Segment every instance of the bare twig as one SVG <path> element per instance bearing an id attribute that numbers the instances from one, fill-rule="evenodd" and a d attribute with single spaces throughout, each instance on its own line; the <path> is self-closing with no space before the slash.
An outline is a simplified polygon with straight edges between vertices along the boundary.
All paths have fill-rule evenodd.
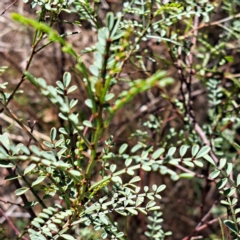
<path id="1" fill-rule="evenodd" d="M 0 199 L 0 202 L 4 202 L 2 203 L 7 204 L 15 205 L 20 207 L 24 207 L 24 205 L 23 204 L 15 203 L 17 202 L 6 201 L 2 199 Z"/>
<path id="2" fill-rule="evenodd" d="M 12 228 L 16 235 L 19 235 L 20 233 L 20 232 L 15 226 L 12 221 L 7 217 L 9 216 L 6 216 L 6 215 L 2 209 L 0 207 L 0 213 L 3 217 L 4 216 L 8 223 L 11 228 Z M 23 240 L 29 240 L 25 237 L 22 237 Z"/>
<path id="3" fill-rule="evenodd" d="M 195 27 L 188 32 L 187 34 L 180 38 L 183 39 L 187 38 L 192 35 L 189 34 L 193 33 L 194 34 L 196 30 L 198 30 L 206 27 L 220 25 L 222 23 L 232 20 L 236 18 L 240 18 L 240 13 L 237 14 L 232 16 L 219 20 L 209 23 L 204 23 L 200 25 L 197 27 Z"/>
<path id="4" fill-rule="evenodd" d="M 16 126 L 17 127 L 22 129 L 22 127 L 21 126 L 17 124 L 15 120 L 9 117 L 3 113 L 1 113 L 0 115 L 0 119 L 1 118 L 5 121 Z M 50 137 L 46 135 L 35 130 L 33 130 L 32 134 L 39 140 L 41 140 L 50 141 Z M 30 129 L 25 125 L 25 126 L 30 132 Z M 20 139 L 19 137 L 19 141 L 23 141 Z M 18 137 L 20 136 L 15 136 L 15 138 Z"/>
<path id="5" fill-rule="evenodd" d="M 0 104 L 10 117 L 15 120 L 18 124 L 27 134 L 27 135 L 35 141 L 41 149 L 45 149 L 44 148 L 40 143 L 26 126 L 20 122 L 16 116 L 15 117 L 13 113 L 11 113 L 11 112 L 1 101 Z"/>
<path id="6" fill-rule="evenodd" d="M 185 237 L 184 240 L 190 240 L 194 234 L 198 231 L 200 230 L 197 230 L 201 228 L 200 227 L 204 225 L 204 222 L 208 219 L 212 212 L 212 210 L 215 206 L 216 202 L 214 202 L 214 203 L 209 210 L 205 215 L 200 221 L 194 229 L 190 235 Z"/>
<path id="7" fill-rule="evenodd" d="M 19 0 L 16 0 L 12 3 L 5 9 L 4 10 L 0 15 L 0 16 L 3 15 L 7 10 L 8 12 L 8 8 L 9 9 Z"/>

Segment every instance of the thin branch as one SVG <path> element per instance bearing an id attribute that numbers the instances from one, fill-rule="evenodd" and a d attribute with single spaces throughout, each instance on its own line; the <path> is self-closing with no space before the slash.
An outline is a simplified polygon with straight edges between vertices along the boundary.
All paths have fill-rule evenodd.
<path id="1" fill-rule="evenodd" d="M 203 226 L 206 220 L 208 219 L 212 212 L 212 210 L 215 206 L 216 204 L 216 200 L 209 210 L 200 221 L 189 236 L 188 236 L 183 239 L 189 240 L 191 239 L 193 235 L 197 232 L 197 228 L 198 229 L 202 226 Z"/>
<path id="2" fill-rule="evenodd" d="M 11 220 L 9 218 L 0 207 L 0 213 L 4 218 L 5 216 L 5 218 L 8 223 L 8 224 L 12 229 L 15 233 L 17 235 L 21 234 L 20 233 L 20 232 L 15 226 Z M 22 237 L 23 240 L 29 240 L 25 237 Z"/>
<path id="3" fill-rule="evenodd" d="M 12 3 L 5 9 L 4 10 L 0 15 L 1 17 L 4 13 L 5 15 L 5 12 L 9 10 L 18 0 L 16 0 Z"/>
<path id="4" fill-rule="evenodd" d="M 18 206 L 22 208 L 24 207 L 24 205 L 19 203 L 8 201 L 6 201 L 2 199 L 0 199 L 0 202 L 3 202 L 5 204 L 9 204 Z"/>
<path id="5" fill-rule="evenodd" d="M 27 127 L 18 120 L 16 116 L 15 117 L 13 113 L 11 113 L 11 111 L 6 107 L 8 106 L 5 106 L 0 100 L 0 104 L 10 117 L 16 121 L 27 134 L 27 135 L 35 141 L 41 149 L 45 149 L 44 148 L 35 137 Z"/>
<path id="6" fill-rule="evenodd" d="M 237 14 L 220 20 L 214 21 L 216 22 L 208 23 L 209 24 L 204 23 L 200 25 L 199 26 L 192 29 L 185 35 L 180 38 L 183 39 L 187 38 L 191 36 L 190 33 L 193 33 L 193 35 L 195 31 L 206 27 L 218 25 L 218 26 L 222 23 L 238 18 L 240 18 L 240 13 Z"/>

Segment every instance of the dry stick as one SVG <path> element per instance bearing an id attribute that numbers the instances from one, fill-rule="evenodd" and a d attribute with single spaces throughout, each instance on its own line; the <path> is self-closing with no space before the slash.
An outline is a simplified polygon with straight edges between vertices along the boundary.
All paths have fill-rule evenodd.
<path id="1" fill-rule="evenodd" d="M 210 225 L 211 225 L 219 220 L 219 218 L 216 218 L 212 220 L 197 228 L 196 231 L 197 232 L 198 232 L 206 228 Z M 225 215 L 221 216 L 223 217 L 227 216 Z"/>
<path id="2" fill-rule="evenodd" d="M 205 215 L 200 221 L 190 235 L 185 237 L 184 240 L 190 240 L 191 238 L 194 234 L 195 233 L 199 230 L 196 229 L 198 229 L 202 226 L 203 226 L 204 223 L 210 215 L 212 211 L 213 207 L 214 208 L 217 201 L 216 200 L 209 210 Z"/>
<path id="3" fill-rule="evenodd" d="M 12 180 L 16 188 L 17 189 L 22 188 L 21 184 L 20 184 L 18 179 L 14 179 Z M 27 198 L 25 194 L 23 194 L 19 196 L 21 197 L 21 198 L 24 204 L 24 205 L 28 205 L 29 203 Z M 27 210 L 31 217 L 31 219 L 33 219 L 37 216 L 36 215 L 33 210 L 32 208 L 28 208 Z M 7 171 L 8 171 L 10 175 L 13 175 L 13 173 L 12 169 L 8 168 L 7 167 Z"/>
<path id="4" fill-rule="evenodd" d="M 0 214 L 5 217 L 6 220 L 11 228 L 12 228 L 16 235 L 19 235 L 20 233 L 20 232 L 15 226 L 11 220 L 9 218 L 0 207 Z M 27 240 L 29 240 L 25 237 L 22 237 L 22 239 Z"/>
<path id="5" fill-rule="evenodd" d="M 18 0 L 16 0 L 12 3 L 5 9 L 4 10 L 0 15 L 1 16 L 2 15 L 15 4 Z"/>
<path id="6" fill-rule="evenodd" d="M 22 208 L 25 206 L 23 205 L 22 204 L 9 201 L 6 201 L 2 199 L 0 199 L 0 202 L 2 202 L 6 204 L 9 204 L 18 206 Z"/>
<path id="7" fill-rule="evenodd" d="M 193 55 L 191 50 L 190 48 L 190 53 L 188 57 L 186 56 L 185 60 L 187 67 L 187 72 L 188 74 L 187 79 L 184 75 L 183 70 L 181 64 L 181 47 L 179 47 L 178 50 L 178 59 L 177 64 L 178 72 L 181 82 L 181 93 L 183 98 L 185 111 L 186 111 L 186 115 L 190 120 L 191 124 L 193 125 L 195 130 L 204 143 L 210 147 L 210 143 L 201 127 L 200 127 L 195 118 L 194 112 L 192 108 L 192 93 L 191 95 L 192 89 L 191 91 L 192 80 L 193 70 L 192 72 Z M 198 32 L 197 27 L 199 23 L 199 18 L 195 15 L 194 22 L 194 36 L 192 39 L 192 49 L 195 45 L 196 47 L 197 40 L 197 36 Z M 201 221 L 190 235 L 184 238 L 184 240 L 189 240 L 197 230 L 196 230 L 205 219 L 210 215 L 212 208 L 211 208 L 207 214 L 203 217 Z M 186 100 L 185 95 L 183 91 L 183 87 L 184 83 L 186 85 L 188 96 L 188 102 L 184 101 Z M 211 150 L 210 155 L 217 164 L 218 160 L 212 150 Z M 205 177 L 206 180 L 209 180 L 208 177 Z M 203 197 L 203 203 L 201 204 L 204 204 L 204 199 Z M 180 167 L 181 169 L 181 166 L 177 166 Z M 207 224 L 206 227 L 208 226 Z"/>
<path id="8" fill-rule="evenodd" d="M 5 106 L 1 101 L 0 104 L 3 108 L 8 114 L 11 118 L 15 120 L 27 134 L 28 136 L 36 142 L 41 149 L 44 149 L 42 145 L 39 142 L 34 136 L 28 129 L 28 128 L 17 119 L 17 117 L 15 117 L 7 107 L 8 106 Z"/>
<path id="9" fill-rule="evenodd" d="M 0 118 L 9 123 L 12 125 L 13 125 L 21 129 L 23 128 L 14 121 L 16 120 L 14 120 L 3 113 L 1 113 L 0 116 Z M 39 140 L 51 141 L 49 136 L 46 135 L 35 130 L 34 129 L 33 133 L 35 137 Z M 26 128 L 28 128 L 27 125 Z M 29 130 L 30 132 L 30 129 Z"/>
<path id="10" fill-rule="evenodd" d="M 221 24 L 222 23 L 232 20 L 236 18 L 239 18 L 240 17 L 240 13 L 237 14 L 220 20 L 217 20 L 217 21 L 207 24 L 204 23 L 195 28 L 191 30 L 185 35 L 181 38 L 184 39 L 190 36 L 189 33 L 195 32 L 195 31 L 205 27 L 207 27 Z"/>
<path id="11" fill-rule="evenodd" d="M 34 126 L 35 126 L 37 122 L 35 119 L 32 125 L 29 119 L 28 124 L 30 129 L 30 133 L 33 134 Z M 31 142 L 32 138 L 29 138 L 29 142 L 28 142 L 27 146 L 28 148 Z"/>
<path id="12" fill-rule="evenodd" d="M 32 47 L 32 50 L 29 58 L 27 62 L 25 67 L 24 72 L 28 70 L 30 66 L 30 64 L 36 52 L 35 51 L 38 44 L 41 40 L 42 38 L 42 34 L 41 37 L 38 38 Z M 22 84 L 24 82 L 25 78 L 25 74 L 23 73 L 21 78 L 17 85 L 9 97 L 7 101 L 6 106 L 8 105 L 13 98 L 15 94 Z M 0 112 L 1 112 L 5 109 L 4 108 L 0 110 Z"/>
<path id="13" fill-rule="evenodd" d="M 198 232 L 203 230 L 208 227 L 210 226 L 208 225 L 211 225 L 216 222 L 219 221 L 219 218 L 222 218 L 226 216 L 226 214 L 218 218 L 216 218 L 210 221 L 195 229 L 195 232 Z M 183 240 L 189 240 L 188 236 L 182 239 Z"/>
<path id="14" fill-rule="evenodd" d="M 116 79 L 119 79 L 121 72 L 122 74 L 123 67 L 124 67 L 126 63 L 129 59 L 133 53 L 136 47 L 140 41 L 141 39 L 146 33 L 150 25 L 150 22 L 144 30 L 143 30 L 141 34 L 135 42 L 125 58 L 123 60 L 121 63 L 119 68 L 120 70 L 116 75 Z"/>

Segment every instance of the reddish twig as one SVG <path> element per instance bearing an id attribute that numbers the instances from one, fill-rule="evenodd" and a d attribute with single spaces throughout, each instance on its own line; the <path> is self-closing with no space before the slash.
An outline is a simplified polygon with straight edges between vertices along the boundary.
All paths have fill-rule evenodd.
<path id="1" fill-rule="evenodd" d="M 205 226 L 204 228 L 208 227 L 206 226 L 204 225 L 207 225 L 203 223 L 209 218 L 209 217 L 212 212 L 212 210 L 215 206 L 216 202 L 214 202 L 214 203 L 207 213 L 205 215 L 200 221 L 190 235 L 185 237 L 183 240 L 190 240 L 191 238 L 194 234 L 202 229 L 202 226 Z M 208 224 L 209 226 L 209 221 Z"/>
<path id="2" fill-rule="evenodd" d="M 9 218 L 0 207 L 0 214 L 5 218 L 8 223 L 8 224 L 13 230 L 17 236 L 20 235 L 20 231 L 17 229 L 13 223 Z M 22 236 L 22 239 L 25 240 L 29 240 L 27 238 Z"/>
<path id="3" fill-rule="evenodd" d="M 7 10 L 8 12 L 8 8 L 9 9 L 19 0 L 16 0 L 12 3 L 5 9 L 4 10 L 0 15 L 0 16 L 3 15 Z"/>
<path id="4" fill-rule="evenodd" d="M 2 203 L 7 204 L 15 205 L 20 207 L 24 207 L 24 205 L 23 204 L 15 203 L 10 201 L 6 201 L 2 199 L 0 199 L 0 202 L 4 202 Z"/>
<path id="5" fill-rule="evenodd" d="M 199 232 L 203 230 L 213 224 L 219 220 L 219 218 L 216 218 L 214 219 L 210 221 L 209 221 L 201 226 L 195 229 L 195 232 Z M 191 238 L 190 239 L 188 235 L 187 237 L 185 237 L 181 240 L 190 240 Z M 227 215 L 223 215 L 222 217 L 226 216 Z"/>

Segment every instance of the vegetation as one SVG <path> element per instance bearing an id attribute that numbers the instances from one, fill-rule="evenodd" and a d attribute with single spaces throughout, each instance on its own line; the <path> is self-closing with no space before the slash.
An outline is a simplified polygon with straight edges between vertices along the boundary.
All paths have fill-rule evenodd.
<path id="1" fill-rule="evenodd" d="M 31 42 L 22 44 L 27 48 L 26 63 L 23 68 L 14 66 L 5 53 L 5 63 L 1 67 L 0 101 L 1 117 L 5 122 L 1 124 L 0 167 L 5 180 L 1 190 L 0 209 L 6 223 L 0 229 L 0 239 L 37 239 L 193 239 L 200 237 L 207 239 L 240 239 L 239 194 L 240 177 L 239 170 L 240 134 L 239 102 L 240 91 L 239 72 L 240 1 L 222 1 L 192 0 L 177 1 L 145 0 L 119 1 L 57 0 L 23 0 L 25 7 L 32 15 L 12 13 L 10 21 L 22 29 L 24 39 L 28 39 L 26 33 L 30 34 Z M 29 214 L 29 219 L 22 217 L 21 223 L 5 214 L 4 209 L 10 205 L 16 205 Z M 47 67 L 61 59 L 54 67 L 55 75 Z M 1 15 L 6 16 L 13 6 L 9 5 Z M 58 45 L 58 58 L 51 59 Z M 46 56 L 46 63 L 41 58 L 41 53 Z M 19 80 L 11 81 L 18 74 Z M 15 235 L 10 232 L 6 228 L 11 228 Z M 19 196 L 21 202 L 16 203 Z"/>

